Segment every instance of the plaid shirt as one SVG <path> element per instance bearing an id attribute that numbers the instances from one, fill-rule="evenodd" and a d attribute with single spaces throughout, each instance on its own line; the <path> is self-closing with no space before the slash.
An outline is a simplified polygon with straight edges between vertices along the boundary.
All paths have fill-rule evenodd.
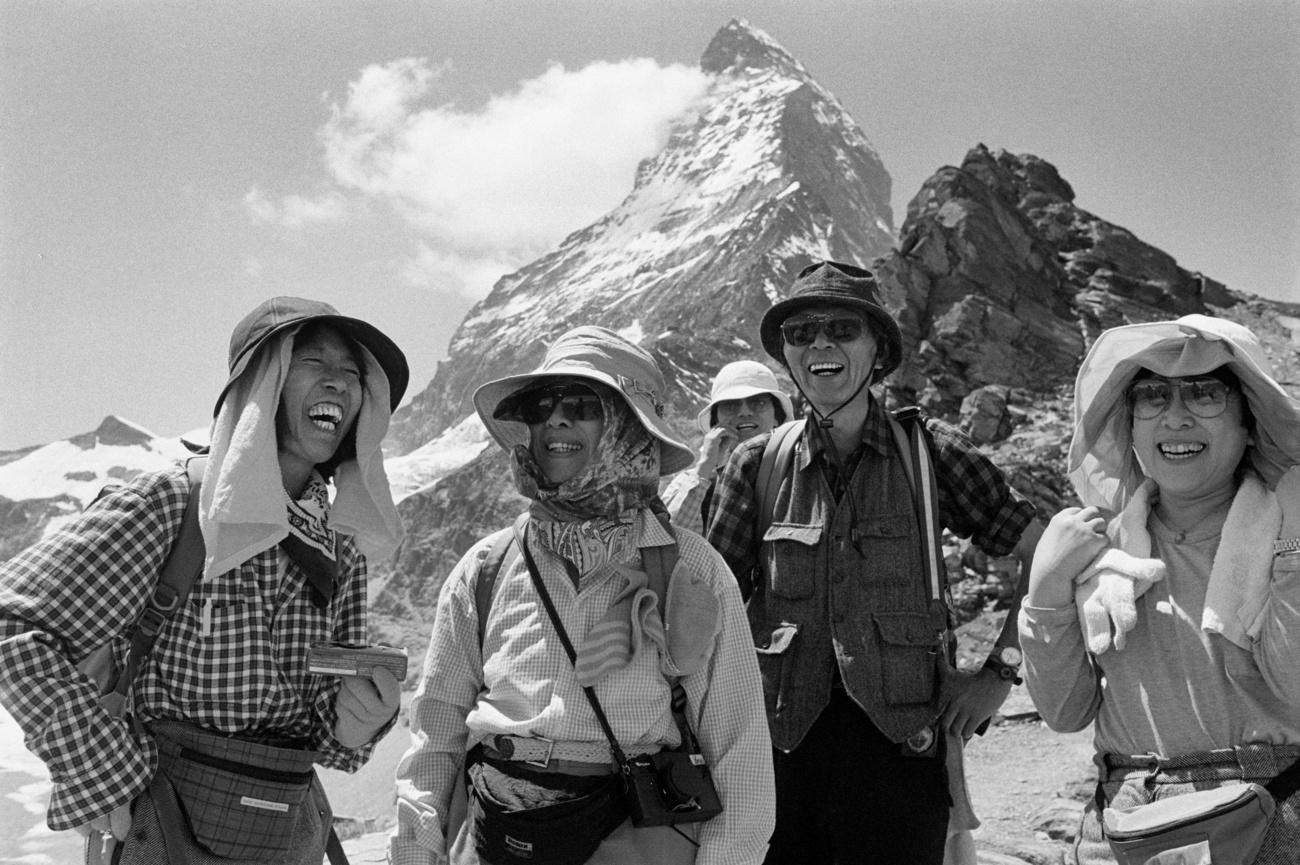
<path id="1" fill-rule="evenodd" d="M 938 491 L 939 523 L 960 537 L 969 538 L 990 556 L 1009 555 L 1035 514 L 1035 508 L 1007 485 L 1004 475 L 960 430 L 940 420 L 928 417 L 925 422 L 932 447 Z M 759 468 L 770 433 L 754 437 L 738 445 L 717 481 L 707 536 L 746 588 L 759 561 L 761 539 L 755 537 L 759 503 L 756 490 Z M 843 486 L 847 478 L 836 478 L 835 465 L 807 427 L 793 461 L 794 471 L 823 471 L 833 486 Z M 862 446 L 898 459 L 886 412 L 873 397 L 862 431 Z M 860 462 L 859 451 L 845 460 L 845 470 L 850 477 Z"/>
<path id="2" fill-rule="evenodd" d="M 474 585 L 495 534 L 472 547 L 455 567 L 442 588 L 421 680 L 411 711 L 412 746 L 398 766 L 398 825 L 389 849 L 392 865 L 428 865 L 445 862 L 451 840 L 445 837 L 449 805 L 468 747 L 500 733 L 570 742 L 608 743 L 532 584 L 522 555 L 499 573 L 481 648 Z M 700 827 L 698 865 L 760 863 L 772 830 L 774 801 L 770 739 L 765 718 L 757 662 L 737 587 L 721 558 L 695 533 L 678 530 L 679 573 L 694 573 L 711 586 L 723 618 L 709 661 L 681 681 L 689 703 L 687 715 L 707 760 L 726 810 Z M 658 651 L 646 640 L 626 667 L 598 683 L 595 690 L 620 745 L 674 745 L 680 740 L 670 709 L 670 685 L 660 671 Z M 598 570 L 575 587 L 556 555 L 529 545 L 564 627 L 576 647 L 627 583 L 611 571 Z M 663 545 L 672 541 L 659 523 L 642 510 L 639 528 L 640 545 Z"/>
<path id="3" fill-rule="evenodd" d="M 47 821 L 54 830 L 75 828 L 130 801 L 146 787 L 158 764 L 154 741 L 136 739 L 129 724 L 109 717 L 98 704 L 96 685 L 73 667 L 98 647 L 112 640 L 120 669 L 126 656 L 126 633 L 144 608 L 181 522 L 190 487 L 184 467 L 143 475 L 96 501 L 79 518 L 0 566 L 0 697 L 25 733 L 26 745 L 47 764 L 53 785 Z M 332 737 L 339 680 L 306 672 L 306 647 L 319 641 L 365 642 L 366 564 L 349 537 L 340 544 L 340 577 L 334 599 L 325 612 L 312 605 L 302 570 L 274 547 L 217 578 L 197 581 L 186 605 L 167 622 L 133 687 L 134 711 L 142 721 L 180 720 L 221 732 L 292 739 L 321 752 L 320 763 L 351 772 L 368 760 L 371 746 L 348 750 Z"/>

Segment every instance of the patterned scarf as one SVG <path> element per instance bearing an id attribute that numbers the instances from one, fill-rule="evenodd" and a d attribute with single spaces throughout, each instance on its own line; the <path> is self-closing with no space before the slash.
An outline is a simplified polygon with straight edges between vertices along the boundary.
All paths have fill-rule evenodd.
<path id="1" fill-rule="evenodd" d="M 324 609 L 333 597 L 338 568 L 335 547 L 337 534 L 329 528 L 329 498 L 328 485 L 314 469 L 299 500 L 294 500 L 285 495 L 289 530 L 289 534 L 279 545 L 306 573 L 314 605 Z"/>

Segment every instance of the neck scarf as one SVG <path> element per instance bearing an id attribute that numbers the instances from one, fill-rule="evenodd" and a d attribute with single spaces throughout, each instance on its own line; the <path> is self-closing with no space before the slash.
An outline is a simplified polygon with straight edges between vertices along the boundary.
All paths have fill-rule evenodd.
<path id="1" fill-rule="evenodd" d="M 322 477 L 313 470 L 300 499 L 294 500 L 286 495 L 286 504 L 289 533 L 280 543 L 281 549 L 292 558 L 306 574 L 313 602 L 319 608 L 326 608 L 333 597 L 338 570 L 336 555 L 336 534 L 329 527 L 329 505 L 328 486 Z"/>

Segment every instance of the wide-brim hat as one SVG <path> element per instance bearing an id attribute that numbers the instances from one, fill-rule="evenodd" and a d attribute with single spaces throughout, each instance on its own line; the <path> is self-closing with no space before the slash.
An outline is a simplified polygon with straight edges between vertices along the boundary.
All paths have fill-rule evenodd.
<path id="1" fill-rule="evenodd" d="M 214 415 L 218 412 L 225 395 L 268 340 L 290 328 L 295 328 L 309 322 L 319 322 L 327 324 L 364 346 L 376 360 L 387 378 L 392 410 L 397 410 L 409 381 L 409 369 L 405 355 L 391 339 L 371 324 L 358 319 L 341 315 L 336 308 L 325 302 L 287 296 L 278 296 L 263 302 L 241 320 L 232 333 L 228 351 L 229 377 L 216 401 Z"/>
<path id="2" fill-rule="evenodd" d="M 1246 459 L 1271 488 L 1287 468 L 1300 462 L 1300 406 L 1276 380 L 1258 338 L 1248 328 L 1225 319 L 1195 314 L 1174 320 L 1120 326 L 1101 333 L 1086 354 L 1076 378 L 1073 432 L 1067 466 L 1072 484 L 1085 505 L 1095 505 L 1113 511 L 1121 510 L 1144 479 L 1132 450 L 1131 420 L 1127 402 L 1127 387 L 1142 368 L 1167 378 L 1197 376 L 1225 366 L 1235 374 L 1255 423 Z"/>
<path id="3" fill-rule="evenodd" d="M 647 431 L 661 443 L 660 474 L 666 476 L 688 468 L 694 461 L 694 453 L 665 421 L 665 383 L 660 369 L 648 352 L 604 327 L 584 326 L 565 332 L 550 347 L 540 365 L 529 373 L 509 376 L 486 383 L 474 392 L 473 401 L 480 419 L 496 441 L 509 452 L 517 445 L 530 443 L 528 427 L 523 422 L 494 418 L 493 413 L 504 399 L 545 379 L 562 377 L 588 380 L 602 384 L 619 394 Z"/>
<path id="4" fill-rule="evenodd" d="M 713 380 L 709 404 L 697 415 L 697 425 L 701 431 L 708 432 L 713 409 L 723 401 L 740 400 L 766 393 L 777 400 L 783 410 L 786 421 L 794 418 L 792 400 L 781 388 L 774 373 L 766 366 L 756 361 L 743 360 L 730 363 L 721 368 Z"/>
<path id="5" fill-rule="evenodd" d="M 760 324 L 760 336 L 765 352 L 785 366 L 781 324 L 794 313 L 810 307 L 837 306 L 860 311 L 868 317 L 878 338 L 876 381 L 882 379 L 898 367 L 902 358 L 902 335 L 897 323 L 880 301 L 877 281 L 870 271 L 848 264 L 826 261 L 804 267 L 793 283 L 790 296 L 772 306 L 764 315 Z"/>

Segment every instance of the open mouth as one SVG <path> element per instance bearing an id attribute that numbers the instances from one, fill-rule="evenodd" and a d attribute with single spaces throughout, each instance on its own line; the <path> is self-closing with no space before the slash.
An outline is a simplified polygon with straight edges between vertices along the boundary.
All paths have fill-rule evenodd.
<path id="1" fill-rule="evenodd" d="M 328 432 L 335 432 L 343 417 L 342 408 L 334 404 L 322 402 L 309 407 L 307 415 L 316 427 Z"/>
<path id="2" fill-rule="evenodd" d="M 1159 452 L 1164 458 L 1172 460 L 1180 460 L 1192 458 L 1204 451 L 1206 446 L 1202 443 L 1163 443 L 1158 445 Z"/>
<path id="3" fill-rule="evenodd" d="M 757 424 L 752 422 L 743 422 L 736 424 L 735 428 L 738 433 L 742 433 L 751 431 L 757 429 Z"/>
<path id="4" fill-rule="evenodd" d="M 546 449 L 548 453 L 555 454 L 568 454 L 578 452 L 582 450 L 582 445 L 575 442 L 551 442 L 546 444 Z"/>
<path id="5" fill-rule="evenodd" d="M 831 362 L 817 362 L 809 365 L 808 370 L 810 374 L 821 377 L 832 376 L 841 372 L 844 368 L 843 364 Z"/>

